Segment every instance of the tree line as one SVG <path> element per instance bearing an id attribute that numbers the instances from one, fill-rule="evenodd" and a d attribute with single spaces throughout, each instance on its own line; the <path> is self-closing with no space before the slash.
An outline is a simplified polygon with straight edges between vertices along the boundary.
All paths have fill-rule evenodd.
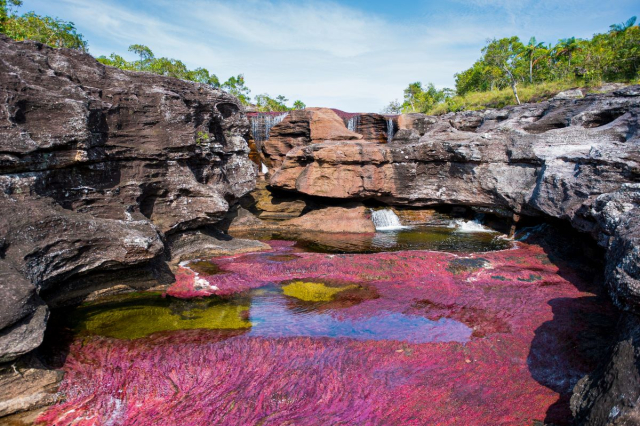
<path id="1" fill-rule="evenodd" d="M 296 100 L 291 107 L 287 106 L 288 99 L 281 95 L 274 97 L 264 94 L 256 95 L 253 101 L 250 95 L 251 90 L 247 87 L 243 73 L 233 76 L 221 83 L 218 77 L 207 69 L 201 67 L 191 70 L 181 61 L 176 59 L 163 57 L 156 57 L 149 47 L 139 44 L 132 44 L 128 50 L 138 56 L 137 60 L 129 61 L 114 52 L 109 57 L 101 56 L 95 59 L 104 64 L 126 70 L 150 72 L 152 73 L 205 84 L 225 91 L 237 97 L 241 103 L 247 106 L 251 106 L 259 111 L 288 111 L 294 109 L 303 109 L 307 106 L 301 100 Z M 28 12 L 21 15 L 16 12 L 22 4 L 22 0 L 0 0 L 0 32 L 15 40 L 33 40 L 57 48 L 69 48 L 78 50 L 88 53 L 88 43 L 77 30 L 74 23 L 57 18 L 38 15 L 34 12 Z"/>
<path id="2" fill-rule="evenodd" d="M 487 44 L 481 49 L 481 57 L 468 69 L 454 75 L 455 89 L 436 89 L 432 83 L 425 85 L 419 82 L 412 83 L 405 89 L 403 102 L 393 101 L 384 110 L 388 113 L 413 112 L 429 113 L 435 111 L 444 112 L 468 109 L 465 98 L 472 94 L 498 92 L 507 89 L 512 93 L 513 103 L 520 104 L 519 87 L 534 88 L 545 83 L 562 82 L 568 85 L 598 86 L 605 82 L 631 82 L 640 79 L 640 30 L 635 16 L 623 23 L 611 25 L 608 32 L 594 35 L 591 39 L 568 38 L 559 40 L 556 44 L 540 42 L 533 36 L 525 45 L 517 36 L 487 40 Z M 482 99 L 490 99 L 489 95 Z"/>

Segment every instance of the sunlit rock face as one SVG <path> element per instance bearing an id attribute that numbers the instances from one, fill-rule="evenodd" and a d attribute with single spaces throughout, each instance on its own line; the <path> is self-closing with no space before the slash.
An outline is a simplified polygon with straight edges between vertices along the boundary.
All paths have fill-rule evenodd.
<path id="1" fill-rule="evenodd" d="M 77 334 L 70 342 L 63 369 L 67 372 L 61 389 L 67 400 L 50 408 L 40 419 L 46 424 L 162 424 L 265 424 L 356 424 L 529 425 L 537 421 L 566 426 L 572 420 L 568 401 L 574 384 L 593 368 L 609 342 L 618 315 L 604 296 L 597 293 L 599 277 L 587 263 L 574 264 L 542 247 L 521 243 L 509 250 L 471 254 L 416 251 L 337 255 L 303 252 L 290 241 L 269 241 L 272 250 L 183 263 L 166 297 L 142 295 L 109 305 L 88 305 L 67 316 Z M 148 321 L 150 311 L 157 311 L 159 322 Z M 205 299 L 190 299 L 194 296 L 211 296 Z"/>
<path id="2" fill-rule="evenodd" d="M 126 282 L 123 271 L 136 267 L 135 285 L 142 287 L 152 282 L 165 281 L 167 268 L 162 266 L 166 251 L 165 236 L 216 222 L 226 214 L 229 204 L 254 187 L 255 169 L 247 157 L 248 147 L 242 136 L 247 133 L 249 124 L 237 99 L 207 86 L 145 73 L 128 72 L 101 65 L 91 56 L 70 50 L 58 50 L 30 42 L 18 43 L 0 36 L 0 182 L 0 275 L 2 279 L 0 310 L 0 360 L 10 359 L 39 345 L 48 315 L 41 299 L 49 301 L 60 296 L 73 299 L 101 286 L 99 280 L 86 277 L 94 272 L 117 271 L 107 277 L 107 287 Z"/>

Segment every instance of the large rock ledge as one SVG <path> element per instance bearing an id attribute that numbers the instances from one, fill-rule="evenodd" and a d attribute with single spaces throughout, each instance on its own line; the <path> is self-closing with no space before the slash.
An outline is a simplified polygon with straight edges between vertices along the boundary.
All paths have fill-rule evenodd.
<path id="1" fill-rule="evenodd" d="M 229 206 L 255 186 L 255 166 L 248 160 L 248 147 L 244 137 L 250 125 L 237 98 L 207 86 L 145 73 L 128 72 L 104 66 L 88 55 L 65 49 L 54 49 L 32 42 L 16 43 L 0 35 L 0 362 L 10 361 L 40 345 L 48 316 L 47 304 L 62 304 L 85 297 L 90 292 L 135 282 L 138 286 L 165 283 L 173 279 L 166 262 L 179 234 L 217 222 L 227 213 Z M 216 238 L 205 233 L 191 248 L 197 251 L 208 244 L 220 248 Z M 188 249 L 180 247 L 180 256 Z"/>

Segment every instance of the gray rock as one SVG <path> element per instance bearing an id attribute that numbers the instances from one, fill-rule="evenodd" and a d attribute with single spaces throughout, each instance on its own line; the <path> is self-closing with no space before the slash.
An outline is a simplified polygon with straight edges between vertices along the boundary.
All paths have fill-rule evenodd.
<path id="1" fill-rule="evenodd" d="M 584 97 L 582 90 L 578 89 L 569 89 L 571 90 L 566 90 L 558 93 L 553 99 L 558 100 L 575 99 L 579 99 Z"/>
<path id="2" fill-rule="evenodd" d="M 118 285 L 133 289 L 167 283 L 173 279 L 166 263 L 169 252 L 166 242 L 168 237 L 213 224 L 225 217 L 229 207 L 255 186 L 255 168 L 248 158 L 249 149 L 244 137 L 250 127 L 239 100 L 209 86 L 146 73 L 130 72 L 104 66 L 88 55 L 69 49 L 54 49 L 34 42 L 16 42 L 0 36 L 0 149 L 0 359 L 7 360 L 38 346 L 44 330 L 47 311 L 41 300 L 55 306 L 76 302 L 94 292 Z"/>
<path id="3" fill-rule="evenodd" d="M 40 345 L 43 339 L 49 312 L 47 306 L 42 302 L 34 313 L 24 318 L 20 321 L 0 331 L 0 363 L 7 362 L 14 360 L 21 355 L 26 354 Z"/>
<path id="4" fill-rule="evenodd" d="M 571 408 L 577 425 L 592 426 L 632 426 L 640 424 L 640 318 L 632 314 L 626 314 L 620 321 L 616 338 L 607 362 L 591 374 L 580 380 L 574 389 L 574 393 L 571 399 Z"/>

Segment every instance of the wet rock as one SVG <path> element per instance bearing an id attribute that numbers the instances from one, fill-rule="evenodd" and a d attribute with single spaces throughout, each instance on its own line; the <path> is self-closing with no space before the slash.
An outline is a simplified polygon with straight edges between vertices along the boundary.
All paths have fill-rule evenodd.
<path id="1" fill-rule="evenodd" d="M 186 260 L 197 258 L 208 258 L 216 256 L 225 256 L 255 251 L 265 250 L 271 247 L 258 241 L 236 238 L 232 238 L 214 229 L 208 229 L 204 228 L 183 233 L 170 238 L 169 241 L 173 264 Z"/>
<path id="2" fill-rule="evenodd" d="M 380 143 L 387 143 L 388 133 L 387 134 L 388 129 L 387 118 L 383 115 L 372 113 L 357 115 L 358 125 L 355 131 L 359 134 L 362 135 L 364 140 Z"/>
<path id="3" fill-rule="evenodd" d="M 281 166 L 272 173 L 269 183 L 274 187 L 309 195 L 345 199 L 376 199 L 390 205 L 415 207 L 443 205 L 459 205 L 496 210 L 510 214 L 551 217 L 569 221 L 574 228 L 605 240 L 603 245 L 612 249 L 609 280 L 612 294 L 620 307 L 635 309 L 636 303 L 631 295 L 638 279 L 636 243 L 625 237 L 609 247 L 609 237 L 614 235 L 602 227 L 605 222 L 592 210 L 599 196 L 615 193 L 619 189 L 640 179 L 638 120 L 640 112 L 640 97 L 636 93 L 638 86 L 631 86 L 611 93 L 590 95 L 582 99 L 562 99 L 495 110 L 449 114 L 439 117 L 412 114 L 398 117 L 399 132 L 393 143 L 384 145 L 350 141 L 328 141 L 294 149 L 288 152 Z M 626 234 L 633 235 L 637 226 L 630 214 Z M 636 200 L 626 204 L 638 205 Z"/>
<path id="4" fill-rule="evenodd" d="M 165 245 L 167 237 L 215 223 L 223 218 L 231 205 L 254 187 L 256 167 L 248 158 L 249 147 L 242 135 L 248 133 L 249 124 L 238 99 L 208 86 L 150 74 L 124 71 L 102 65 L 90 56 L 73 50 L 50 48 L 34 42 L 14 42 L 0 35 L 0 91 L 5 94 L 0 100 L 0 275 L 2 281 L 0 309 L 0 359 L 12 358 L 38 345 L 46 322 L 46 309 L 40 299 L 50 304 L 77 301 L 92 292 L 120 285 L 152 285 L 173 280 L 165 261 L 170 252 Z"/>

